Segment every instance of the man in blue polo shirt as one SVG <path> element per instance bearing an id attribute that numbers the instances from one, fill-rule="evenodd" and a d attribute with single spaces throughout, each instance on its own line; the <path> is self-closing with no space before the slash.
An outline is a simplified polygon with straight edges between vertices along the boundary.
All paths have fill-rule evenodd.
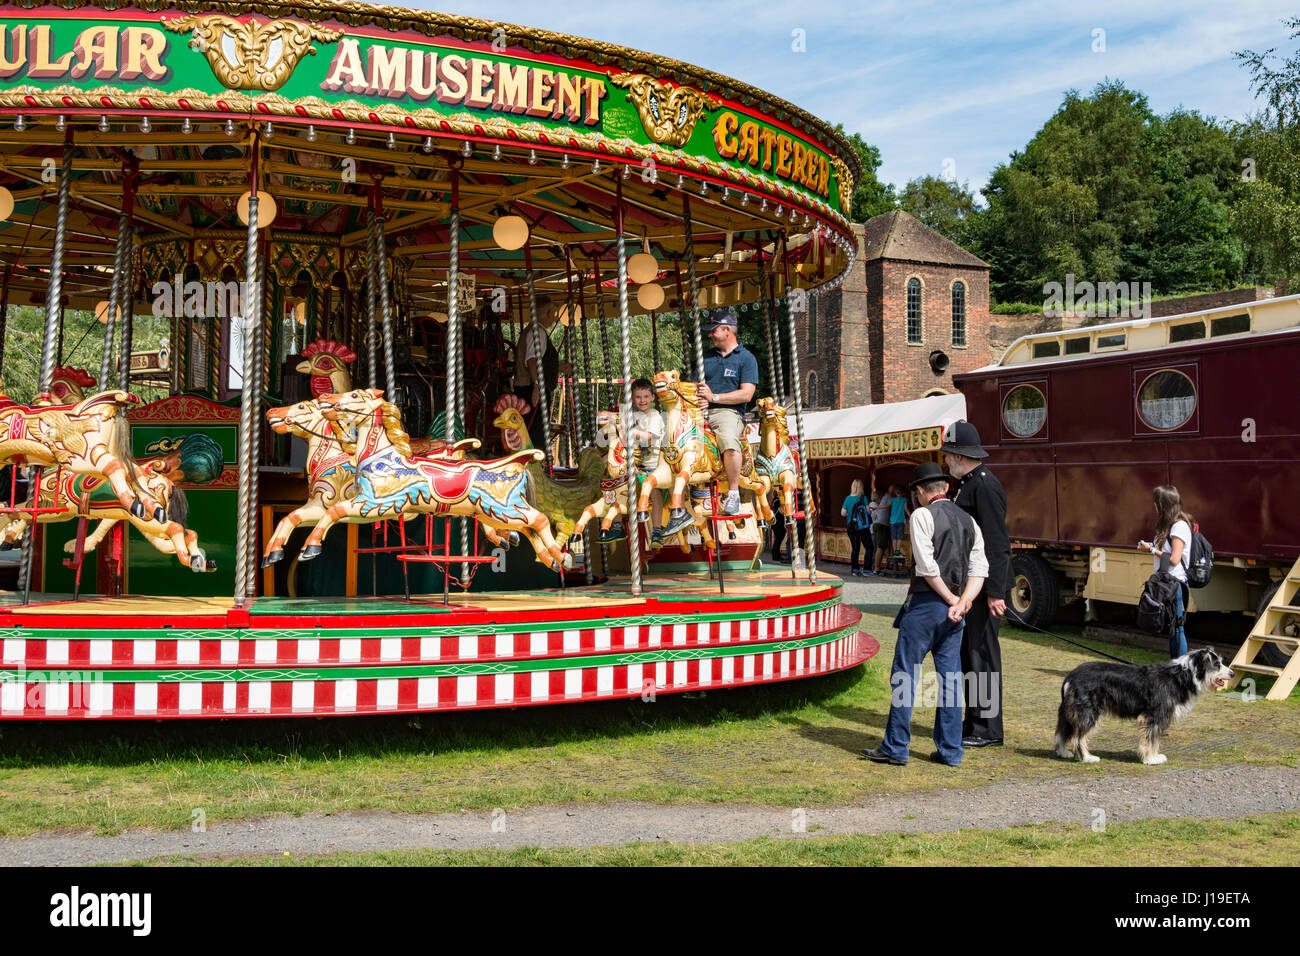
<path id="1" fill-rule="evenodd" d="M 708 419 L 718 441 L 729 490 L 723 505 L 722 514 L 730 516 L 739 513 L 739 479 L 745 430 L 743 416 L 754 396 L 759 378 L 758 364 L 755 355 L 737 341 L 737 318 L 733 312 L 724 309 L 715 313 L 711 322 L 701 330 L 709 333 L 713 347 L 704 353 L 704 381 L 699 390 L 701 397 L 708 402 Z"/>

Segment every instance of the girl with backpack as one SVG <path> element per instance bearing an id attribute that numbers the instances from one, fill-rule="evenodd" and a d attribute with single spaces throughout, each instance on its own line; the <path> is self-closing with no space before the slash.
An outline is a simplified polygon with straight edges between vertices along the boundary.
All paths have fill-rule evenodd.
<path id="1" fill-rule="evenodd" d="M 1183 620 L 1189 597 L 1188 572 L 1191 565 L 1191 544 L 1193 536 L 1193 519 L 1183 508 L 1178 489 L 1172 485 L 1160 485 L 1153 490 L 1153 502 L 1157 517 L 1153 542 L 1138 541 L 1139 549 L 1150 550 L 1153 555 L 1153 570 L 1159 570 L 1162 556 L 1167 557 L 1170 573 L 1179 583 L 1176 593 L 1176 622 L 1169 640 L 1169 652 L 1172 659 L 1188 653 Z"/>
<path id="2" fill-rule="evenodd" d="M 865 495 L 863 479 L 854 479 L 851 484 L 850 493 L 844 500 L 841 510 L 841 515 L 846 518 L 846 527 L 851 546 L 851 576 L 861 576 L 873 573 L 859 565 L 859 552 L 863 551 L 863 557 L 869 555 L 871 515 L 869 504 Z"/>

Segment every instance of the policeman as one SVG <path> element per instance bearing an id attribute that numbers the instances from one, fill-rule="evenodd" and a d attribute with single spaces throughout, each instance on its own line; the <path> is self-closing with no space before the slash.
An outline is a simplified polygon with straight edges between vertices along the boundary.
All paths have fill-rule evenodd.
<path id="1" fill-rule="evenodd" d="M 963 730 L 963 748 L 1001 746 L 1003 741 L 1001 653 L 998 636 L 1011 580 L 1009 536 L 1006 523 L 1007 499 L 1002 485 L 983 463 L 988 453 L 982 448 L 978 429 L 967 421 L 958 421 L 951 426 L 942 447 L 949 473 L 960 482 L 954 502 L 975 520 L 982 533 L 989 570 L 983 596 L 975 602 L 966 619 L 961 656 L 967 694 Z"/>

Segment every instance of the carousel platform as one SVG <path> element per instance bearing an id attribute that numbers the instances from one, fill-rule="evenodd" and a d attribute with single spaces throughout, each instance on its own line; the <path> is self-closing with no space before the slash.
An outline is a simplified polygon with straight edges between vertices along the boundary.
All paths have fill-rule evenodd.
<path id="1" fill-rule="evenodd" d="M 861 613 L 840 603 L 841 581 L 830 576 L 813 585 L 792 582 L 786 570 L 728 575 L 725 595 L 704 574 L 649 577 L 637 599 L 626 580 L 564 590 L 457 594 L 445 607 L 440 594 L 413 597 L 259 598 L 243 609 L 224 598 L 124 596 L 114 598 L 35 594 L 26 606 L 17 594 L 0 592 L 0 719 L 142 719 L 319 716 L 443 711 L 553 704 L 722 688 L 812 677 L 854 667 L 878 653 L 879 643 L 858 629 Z"/>

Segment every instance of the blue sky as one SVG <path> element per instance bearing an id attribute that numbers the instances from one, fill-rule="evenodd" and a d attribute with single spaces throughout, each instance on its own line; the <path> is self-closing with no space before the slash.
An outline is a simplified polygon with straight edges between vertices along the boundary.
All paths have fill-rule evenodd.
<path id="1" fill-rule="evenodd" d="M 1233 51 L 1274 47 L 1291 52 L 1282 18 L 1300 13 L 1295 4 L 1276 0 L 1153 2 L 1107 0 L 1068 3 L 1039 0 L 834 2 L 830 0 L 656 0 L 604 5 L 514 0 L 405 0 L 406 5 L 561 31 L 669 56 L 749 82 L 866 138 L 882 150 L 881 178 L 899 185 L 924 174 L 951 175 L 979 190 L 995 165 L 1023 146 L 1056 110 L 1066 89 L 1088 90 L 1108 76 L 1147 94 L 1154 110 L 1162 114 L 1180 106 L 1223 118 L 1239 119 L 1258 108 Z M 804 30 L 805 52 L 793 51 L 795 30 Z"/>

